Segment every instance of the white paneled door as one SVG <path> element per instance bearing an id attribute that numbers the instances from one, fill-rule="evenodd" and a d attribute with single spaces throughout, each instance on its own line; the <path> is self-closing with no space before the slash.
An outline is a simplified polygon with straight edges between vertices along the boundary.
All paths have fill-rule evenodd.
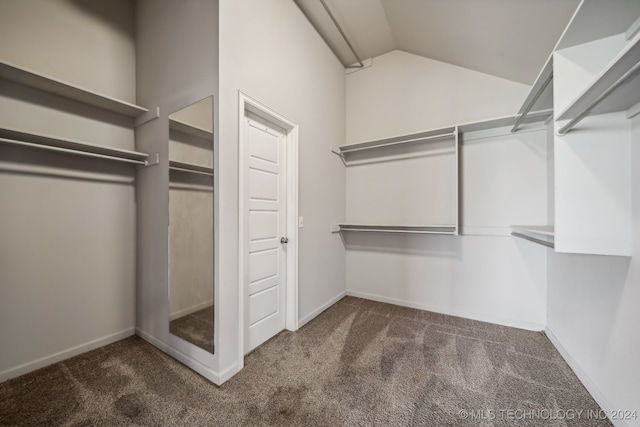
<path id="1" fill-rule="evenodd" d="M 247 268 L 245 280 L 245 320 L 248 325 L 248 332 L 245 336 L 245 353 L 249 352 L 272 337 L 285 328 L 286 264 L 286 249 L 287 245 L 286 228 L 286 140 L 284 130 L 266 120 L 247 112 L 245 126 L 245 152 L 248 169 L 246 177 L 246 206 L 248 210 L 248 228 L 245 258 Z"/>

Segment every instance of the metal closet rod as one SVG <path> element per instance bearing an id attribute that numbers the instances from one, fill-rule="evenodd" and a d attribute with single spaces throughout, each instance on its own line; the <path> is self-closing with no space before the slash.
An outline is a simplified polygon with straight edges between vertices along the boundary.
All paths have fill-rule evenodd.
<path id="1" fill-rule="evenodd" d="M 531 101 L 529 103 L 527 107 L 519 117 L 517 118 L 513 128 L 511 130 L 512 134 L 513 133 L 517 132 L 522 122 L 526 117 L 534 105 L 540 97 L 546 88 L 553 79 L 553 72 L 551 71 L 535 94 Z"/>
<path id="2" fill-rule="evenodd" d="M 328 7 L 324 0 L 320 0 L 320 2 L 340 34 L 352 53 L 355 57 L 359 64 L 358 66 L 349 66 L 346 68 L 364 68 L 364 65 L 362 61 L 339 24 L 333 14 Z"/>
<path id="3" fill-rule="evenodd" d="M 27 142 L 8 139 L 4 138 L 0 138 L 0 142 L 20 146 L 37 149 L 81 156 L 128 163 L 140 165 L 148 165 L 149 163 L 145 160 L 138 160 L 101 154 L 78 150 L 64 148 Z"/>
<path id="4" fill-rule="evenodd" d="M 640 62 L 638 62 L 630 69 L 613 83 L 610 87 L 594 100 L 571 120 L 558 130 L 558 134 L 563 135 L 567 133 L 579 122 L 587 116 L 588 116 L 592 109 L 594 108 L 614 91 L 634 77 L 636 73 L 640 72 Z"/>

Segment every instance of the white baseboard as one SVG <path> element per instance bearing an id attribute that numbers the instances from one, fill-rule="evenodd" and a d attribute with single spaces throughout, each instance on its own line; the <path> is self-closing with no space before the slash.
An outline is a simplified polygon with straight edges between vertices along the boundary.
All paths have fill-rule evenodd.
<path id="1" fill-rule="evenodd" d="M 134 328 L 128 328 L 128 329 L 105 336 L 44 357 L 38 359 L 0 372 L 0 383 L 50 365 L 67 359 L 72 357 L 95 349 L 121 340 L 130 336 L 134 335 Z"/>
<path id="2" fill-rule="evenodd" d="M 228 368 L 221 372 L 216 371 L 207 366 L 183 352 L 171 346 L 140 329 L 136 327 L 135 334 L 143 339 L 174 358 L 186 366 L 190 368 L 210 381 L 219 386 L 236 374 L 240 369 L 237 363 L 235 363 Z"/>
<path id="3" fill-rule="evenodd" d="M 588 391 L 601 408 L 609 415 L 619 408 L 612 406 L 600 391 L 595 384 L 560 342 L 553 332 L 547 327 L 545 329 L 545 333 L 554 346 Z M 609 420 L 617 427 L 628 427 L 626 420 Z"/>
<path id="4" fill-rule="evenodd" d="M 335 297 L 331 299 L 309 314 L 303 318 L 298 320 L 298 328 L 300 328 L 316 317 L 324 311 L 333 305 L 348 294 L 345 290 Z"/>
<path id="5" fill-rule="evenodd" d="M 185 308 L 170 314 L 170 322 L 178 318 L 191 314 L 208 307 L 213 306 L 214 302 L 213 299 L 208 301 L 203 302 L 191 307 Z"/>
<path id="6" fill-rule="evenodd" d="M 380 296 L 363 292 L 348 290 L 347 295 L 375 301 L 428 311 L 459 317 L 497 324 L 505 326 L 534 331 L 543 331 L 546 325 L 521 320 L 488 315 L 472 312 L 454 310 L 444 311 L 434 307 L 426 305 L 398 299 Z"/>

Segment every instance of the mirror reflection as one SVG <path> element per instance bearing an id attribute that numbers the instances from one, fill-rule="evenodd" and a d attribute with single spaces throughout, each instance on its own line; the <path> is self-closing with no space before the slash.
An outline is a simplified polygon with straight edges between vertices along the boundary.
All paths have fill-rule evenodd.
<path id="1" fill-rule="evenodd" d="M 213 193 L 213 97 L 208 97 L 200 101 L 175 112 L 169 116 L 169 166 L 170 170 L 169 191 L 169 306 L 170 310 L 169 327 L 170 333 L 213 354 L 214 322 L 214 251 L 213 235 L 214 231 Z"/>

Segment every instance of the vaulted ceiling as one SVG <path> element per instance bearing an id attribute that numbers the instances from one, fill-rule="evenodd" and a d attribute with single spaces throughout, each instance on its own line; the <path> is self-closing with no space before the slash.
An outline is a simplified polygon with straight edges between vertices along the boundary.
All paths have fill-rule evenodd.
<path id="1" fill-rule="evenodd" d="M 579 0 L 324 0 L 360 58 L 371 58 L 395 50 L 399 50 L 527 84 L 532 84 L 579 3 Z M 345 66 L 357 62 L 323 7 L 320 0 L 294 0 Z"/>

